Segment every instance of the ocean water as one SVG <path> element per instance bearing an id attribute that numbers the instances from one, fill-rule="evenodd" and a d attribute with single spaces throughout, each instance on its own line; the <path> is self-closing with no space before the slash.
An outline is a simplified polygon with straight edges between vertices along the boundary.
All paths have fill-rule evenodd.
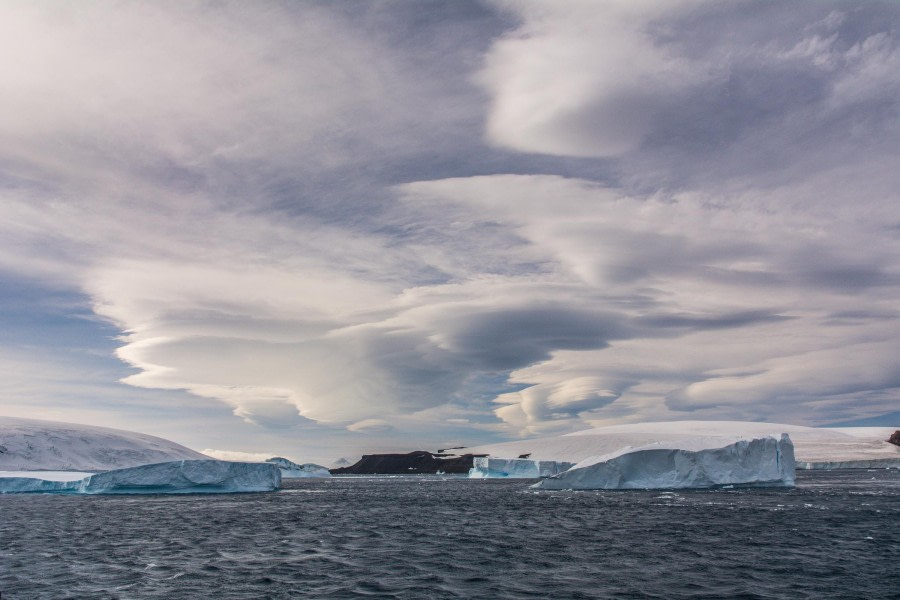
<path id="1" fill-rule="evenodd" d="M 0 596 L 4 600 L 39 598 L 207 598 L 228 599 L 299 598 L 639 598 L 900 599 L 900 470 L 873 471 L 801 472 L 794 490 L 637 491 L 619 492 L 536 492 L 520 481 L 474 480 L 437 476 L 335 478 L 330 480 L 285 480 L 285 490 L 269 494 L 174 496 L 112 496 L 0 495 Z"/>

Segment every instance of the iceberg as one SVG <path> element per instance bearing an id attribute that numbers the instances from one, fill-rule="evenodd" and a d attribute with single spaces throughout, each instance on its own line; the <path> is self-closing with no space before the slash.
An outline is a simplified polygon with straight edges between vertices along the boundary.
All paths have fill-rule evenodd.
<path id="1" fill-rule="evenodd" d="M 468 474 L 469 478 L 513 478 L 534 479 L 554 476 L 572 467 L 576 463 L 560 461 L 528 459 L 517 458 L 513 459 L 495 458 L 479 456 L 473 458 L 473 465 Z"/>
<path id="2" fill-rule="evenodd" d="M 169 494 L 263 492 L 277 490 L 281 484 L 281 471 L 275 464 L 220 461 L 212 459 L 173 461 L 114 470 L 89 475 L 81 479 L 63 481 L 33 477 L 0 477 L 0 493 L 59 493 L 82 494 Z"/>
<path id="3" fill-rule="evenodd" d="M 267 460 L 266 463 L 271 463 L 277 465 L 281 471 L 282 478 L 331 478 L 331 473 L 326 467 L 312 463 L 299 464 L 282 457 L 274 457 Z"/>
<path id="4" fill-rule="evenodd" d="M 871 459 L 855 460 L 833 461 L 797 461 L 797 469 L 804 470 L 828 470 L 851 469 L 900 469 L 900 457 L 896 458 Z"/>
<path id="5" fill-rule="evenodd" d="M 679 445 L 658 443 L 634 448 L 625 448 L 609 454 L 585 459 L 566 471 L 536 483 L 532 487 L 551 490 L 572 489 L 661 489 L 710 488 L 728 485 L 744 487 L 793 487 L 795 479 L 795 462 L 792 442 L 786 433 L 777 438 L 769 436 L 740 441 L 720 447 L 714 445 L 722 440 L 717 438 L 694 438 Z"/>

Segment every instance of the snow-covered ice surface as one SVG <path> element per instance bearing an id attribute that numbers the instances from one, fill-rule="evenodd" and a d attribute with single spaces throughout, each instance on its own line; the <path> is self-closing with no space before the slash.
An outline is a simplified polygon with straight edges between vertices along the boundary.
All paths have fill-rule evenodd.
<path id="1" fill-rule="evenodd" d="M 550 461 L 516 458 L 512 459 L 483 457 L 473 457 L 473 467 L 468 473 L 469 478 L 538 478 L 549 477 L 560 473 L 572 467 L 575 463 L 562 461 Z"/>
<path id="2" fill-rule="evenodd" d="M 772 423 L 725 421 L 677 421 L 610 426 L 586 430 L 564 435 L 471 447 L 464 451 L 476 454 L 486 454 L 494 458 L 510 458 L 529 453 L 529 459 L 577 462 L 589 457 L 608 454 L 626 447 L 634 448 L 658 442 L 669 443 L 679 442 L 686 443 L 691 438 L 720 438 L 724 445 L 740 440 L 768 436 L 778 437 L 783 433 L 789 434 L 793 443 L 798 468 L 819 468 L 831 465 L 851 465 L 861 467 L 900 467 L 900 448 L 886 441 L 892 432 L 900 427 L 850 428 L 818 428 Z"/>
<path id="3" fill-rule="evenodd" d="M 265 462 L 275 464 L 281 469 L 281 474 L 283 478 L 327 478 L 331 477 L 331 473 L 326 467 L 312 463 L 299 464 L 282 457 L 272 457 Z"/>
<path id="4" fill-rule="evenodd" d="M 0 477 L 0 493 L 15 493 L 46 492 L 80 494 L 162 494 L 261 492 L 278 490 L 281 484 L 281 471 L 275 464 L 220 461 L 212 459 L 174 461 L 113 470 L 95 474 L 89 474 L 79 479 L 68 479 L 57 476 L 48 480 L 38 471 L 7 477 Z"/>
<path id="5" fill-rule="evenodd" d="M 0 478 L 22 477 L 27 478 L 38 478 L 50 481 L 67 481 L 80 480 L 95 473 L 90 472 L 72 471 L 0 471 Z"/>
<path id="6" fill-rule="evenodd" d="M 794 485 L 795 469 L 793 446 L 787 433 L 776 438 L 768 436 L 749 440 L 741 440 L 722 446 L 722 439 L 718 437 L 697 437 L 676 441 L 659 442 L 636 448 L 627 447 L 609 454 L 586 459 L 564 472 L 536 483 L 533 487 L 547 489 L 662 489 L 709 488 L 721 486 L 762 487 L 789 487 Z"/>
<path id="7" fill-rule="evenodd" d="M 51 470 L 100 471 L 184 459 L 209 459 L 205 455 L 171 441 L 141 433 L 87 425 L 0 416 L 0 469 L 13 471 L 26 470 Z"/>

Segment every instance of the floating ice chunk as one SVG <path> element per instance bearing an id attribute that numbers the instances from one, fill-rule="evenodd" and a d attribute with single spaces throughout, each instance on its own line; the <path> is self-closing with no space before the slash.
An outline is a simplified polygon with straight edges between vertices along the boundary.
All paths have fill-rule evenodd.
<path id="1" fill-rule="evenodd" d="M 625 448 L 609 454 L 585 459 L 567 471 L 536 483 L 533 487 L 548 489 L 650 489 L 707 488 L 727 485 L 761 487 L 792 487 L 795 479 L 795 462 L 792 442 L 786 433 L 779 438 L 767 437 L 739 441 L 722 447 L 702 447 L 722 441 L 714 438 L 686 440 L 679 447 L 673 444 L 652 444 L 636 448 Z"/>
<path id="2" fill-rule="evenodd" d="M 558 461 L 526 459 L 519 458 L 511 459 L 484 457 L 473 457 L 473 467 L 469 471 L 469 478 L 540 478 L 549 477 L 560 473 L 572 467 L 575 463 Z"/>
<path id="3" fill-rule="evenodd" d="M 80 491 L 87 494 L 191 493 L 217 493 L 274 491 L 281 486 L 281 470 L 274 464 L 210 460 L 182 460 L 107 471 L 85 479 Z"/>
<path id="4" fill-rule="evenodd" d="M 885 469 L 896 468 L 900 469 L 900 455 L 896 458 L 864 459 L 858 460 L 830 461 L 797 461 L 797 469 L 808 470 L 826 470 L 849 469 Z"/>
<path id="5" fill-rule="evenodd" d="M 275 464 L 281 469 L 281 474 L 283 478 L 331 478 L 331 473 L 327 468 L 313 463 L 297 464 L 285 458 L 279 457 L 272 457 L 265 462 Z"/>
<path id="6" fill-rule="evenodd" d="M 90 475 L 78 480 L 61 481 L 39 478 L 39 472 L 35 472 L 36 477 L 0 477 L 0 493 L 48 492 L 54 493 L 100 494 L 221 493 L 274 491 L 281 486 L 281 471 L 275 464 L 220 461 L 209 459 L 205 460 L 183 460 L 118 469 Z"/>

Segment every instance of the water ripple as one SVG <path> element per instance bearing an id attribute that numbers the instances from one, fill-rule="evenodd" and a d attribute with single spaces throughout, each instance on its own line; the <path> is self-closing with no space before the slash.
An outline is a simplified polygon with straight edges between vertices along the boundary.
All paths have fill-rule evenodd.
<path id="1" fill-rule="evenodd" d="M 0 590 L 5 598 L 369 598 L 675 598 L 895 598 L 900 574 L 900 471 L 803 473 L 796 490 L 735 490 L 660 492 L 535 492 L 520 482 L 428 477 L 288 480 L 280 493 L 212 496 L 0 496 Z"/>

